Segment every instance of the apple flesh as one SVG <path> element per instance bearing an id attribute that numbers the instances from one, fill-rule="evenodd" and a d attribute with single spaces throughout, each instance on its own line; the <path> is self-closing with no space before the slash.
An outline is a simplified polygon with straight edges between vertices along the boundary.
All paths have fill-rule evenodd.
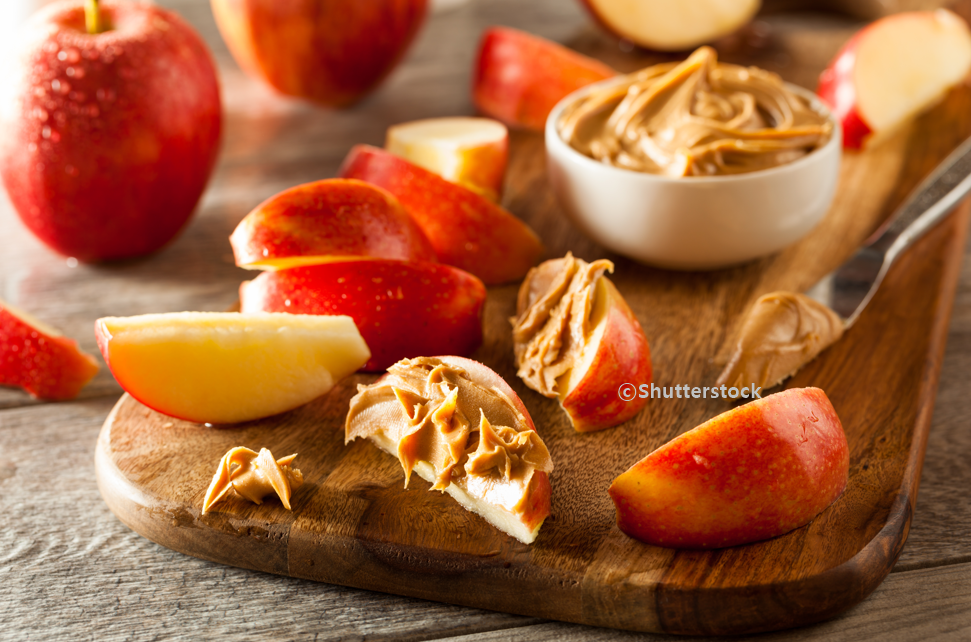
<path id="1" fill-rule="evenodd" d="M 384 150 L 359 144 L 352 149 L 340 168 L 339 175 L 344 178 L 356 178 L 384 188 L 397 198 L 429 239 L 440 262 L 457 267 L 478 277 L 487 285 L 502 283 L 522 278 L 542 255 L 543 247 L 538 237 L 527 225 L 498 205 L 464 187 L 450 182 L 437 175 Z"/>
<path id="2" fill-rule="evenodd" d="M 75 341 L 65 337 L 54 328 L 7 303 L 0 301 L 0 384 L 21 387 L 35 397 L 52 400 L 64 400 L 74 398 L 99 370 L 96 360 L 90 355 L 81 351 Z"/>
<path id="3" fill-rule="evenodd" d="M 625 534 L 650 544 L 676 548 L 722 548 L 771 538 L 805 525 L 837 499 L 846 487 L 849 467 L 849 451 L 843 428 L 826 394 L 818 388 L 790 389 L 753 401 L 722 414 L 665 444 L 615 479 L 608 491 L 616 506 L 618 525 Z"/>
<path id="4" fill-rule="evenodd" d="M 627 40 L 642 47 L 659 51 L 679 51 L 691 49 L 732 33 L 749 22 L 760 8 L 761 0 L 629 0 L 582 0 L 583 4 L 602 27 L 620 39 Z"/>
<path id="5" fill-rule="evenodd" d="M 428 0 L 334 0 L 326 2 L 319 0 L 211 0 L 211 8 L 221 35 L 240 68 L 286 95 L 307 99 L 326 107 L 345 107 L 357 101 L 377 87 L 403 57 L 426 17 Z"/>
<path id="6" fill-rule="evenodd" d="M 207 48 L 195 31 L 175 14 L 146 3 L 101 3 L 100 13 L 106 32 L 87 34 L 82 0 L 54 4 L 40 11 L 27 23 L 14 73 L 0 99 L 0 175 L 20 219 L 43 242 L 59 253 L 89 262 L 134 257 L 153 252 L 171 240 L 189 220 L 217 159 L 221 125 L 221 110 L 217 75 Z"/>
<path id="7" fill-rule="evenodd" d="M 396 199 L 387 191 L 361 181 L 345 179 L 328 179 L 300 185 L 282 192 L 261 203 L 242 220 L 230 238 L 237 265 L 249 269 L 277 269 L 354 258 L 366 257 L 421 261 L 435 261 L 435 252 L 425 235 Z"/>
<path id="8" fill-rule="evenodd" d="M 615 71 L 603 63 L 575 52 L 548 40 L 520 31 L 503 27 L 494 27 L 485 31 L 481 39 L 473 73 L 473 101 L 479 112 L 513 126 L 542 132 L 549 114 L 557 103 L 570 93 L 582 87 L 616 75 Z"/>
<path id="9" fill-rule="evenodd" d="M 291 410 L 329 391 L 340 380 L 357 370 L 371 355 L 352 319 L 345 316 L 327 316 L 185 312 L 99 319 L 94 328 L 101 352 L 118 383 L 136 400 L 164 414 L 194 422 L 220 424 L 248 421 Z"/>
<path id="10" fill-rule="evenodd" d="M 464 186 L 494 201 L 498 201 L 501 196 L 508 155 L 508 132 L 505 126 L 495 120 L 483 118 L 451 117 L 420 120 L 393 126 L 387 131 L 385 148 L 390 152 L 407 160 L 450 181 Z"/>
<path id="11" fill-rule="evenodd" d="M 615 286 L 604 276 L 597 281 L 590 323 L 592 328 L 589 338 L 573 368 L 558 381 L 559 399 L 575 430 L 582 432 L 596 431 L 618 425 L 634 417 L 647 404 L 647 397 L 636 396 L 628 401 L 621 398 L 618 391 L 623 383 L 651 384 L 652 372 L 649 344 L 640 324 Z"/>
<path id="12" fill-rule="evenodd" d="M 364 371 L 382 371 L 400 359 L 444 353 L 468 355 L 480 345 L 482 340 L 482 309 L 486 296 L 485 287 L 479 279 L 458 269 L 439 264 L 374 259 L 321 264 L 263 273 L 253 280 L 242 284 L 240 294 L 242 312 L 289 312 L 294 314 L 347 315 L 353 318 L 371 351 L 371 357 L 363 367 Z"/>
<path id="13" fill-rule="evenodd" d="M 921 112 L 934 105 L 954 86 L 960 83 L 971 69 L 971 32 L 964 20 L 949 11 L 942 9 L 935 11 L 901 13 L 877 21 L 863 28 L 846 43 L 820 77 L 817 93 L 842 124 L 844 147 L 856 149 L 876 142 Z"/>

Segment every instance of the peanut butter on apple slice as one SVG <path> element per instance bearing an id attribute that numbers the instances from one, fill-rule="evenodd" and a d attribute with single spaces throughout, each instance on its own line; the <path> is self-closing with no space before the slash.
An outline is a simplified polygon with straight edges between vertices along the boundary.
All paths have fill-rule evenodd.
<path id="1" fill-rule="evenodd" d="M 746 317 L 735 351 L 718 379 L 716 384 L 739 387 L 750 385 L 768 388 L 778 384 L 794 374 L 842 336 L 845 323 L 833 310 L 803 294 L 780 291 L 767 294 L 758 299 Z"/>
<path id="2" fill-rule="evenodd" d="M 276 460 L 268 449 L 262 448 L 259 453 L 244 447 L 235 447 L 226 453 L 222 458 L 205 497 L 202 512 L 203 516 L 232 489 L 240 496 L 257 504 L 261 504 L 263 498 L 272 493 L 276 493 L 287 510 L 291 510 L 290 501 L 291 493 L 303 484 L 303 474 L 291 465 L 297 455 L 295 454 Z"/>
<path id="3" fill-rule="evenodd" d="M 516 318 L 512 319 L 514 347 L 519 376 L 530 388 L 548 397 L 555 398 L 559 396 L 558 381 L 570 372 L 578 360 L 591 334 L 592 327 L 590 322 L 597 282 L 607 270 L 613 272 L 613 264 L 606 259 L 588 263 L 568 253 L 564 258 L 547 261 L 529 272 L 519 291 Z"/>
<path id="4" fill-rule="evenodd" d="M 526 543 L 533 541 L 549 507 L 537 510 L 535 498 L 549 491 L 546 476 L 553 468 L 549 452 L 529 420 L 507 392 L 457 365 L 438 358 L 421 357 L 403 360 L 390 367 L 387 374 L 371 386 L 360 385 L 356 396 L 351 400 L 345 426 L 346 444 L 358 438 L 368 438 L 379 447 L 398 458 L 404 471 L 406 489 L 413 471 L 433 484 L 432 489 L 447 492 L 467 509 L 479 514 L 499 529 Z M 502 379 L 488 371 L 498 382 Z"/>

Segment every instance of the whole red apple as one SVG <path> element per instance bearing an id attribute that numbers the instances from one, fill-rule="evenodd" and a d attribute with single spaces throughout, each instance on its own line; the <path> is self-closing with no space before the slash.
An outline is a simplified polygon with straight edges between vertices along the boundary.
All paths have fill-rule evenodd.
<path id="1" fill-rule="evenodd" d="M 343 107 L 356 101 L 375 88 L 402 58 L 426 16 L 428 0 L 211 0 L 211 7 L 220 31 L 236 61 L 247 73 L 263 80 L 283 94 L 304 98 L 329 107 Z"/>
<path id="2" fill-rule="evenodd" d="M 32 17 L 25 27 L 12 76 L 5 79 L 0 98 L 0 175 L 15 208 L 28 229 L 54 250 L 87 262 L 134 257 L 157 250 L 174 237 L 190 218 L 216 162 L 221 126 L 221 107 L 216 73 L 208 49 L 192 28 L 176 15 L 152 5 L 133 2 L 106 3 L 97 8 L 98 32 L 88 33 L 83 0 L 71 0 L 49 6 Z"/>

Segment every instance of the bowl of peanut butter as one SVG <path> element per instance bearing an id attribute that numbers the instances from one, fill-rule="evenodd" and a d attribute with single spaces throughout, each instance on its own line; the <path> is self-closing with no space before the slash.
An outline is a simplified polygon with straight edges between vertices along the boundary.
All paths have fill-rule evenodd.
<path id="1" fill-rule="evenodd" d="M 672 269 L 707 270 L 738 264 L 779 251 L 809 233 L 827 213 L 835 194 L 841 155 L 841 131 L 838 123 L 813 93 L 784 82 L 775 74 L 756 68 L 719 63 L 714 49 L 703 46 L 681 63 L 665 63 L 582 88 L 561 101 L 550 114 L 545 131 L 549 180 L 561 206 L 584 233 L 610 250 L 643 263 Z"/>

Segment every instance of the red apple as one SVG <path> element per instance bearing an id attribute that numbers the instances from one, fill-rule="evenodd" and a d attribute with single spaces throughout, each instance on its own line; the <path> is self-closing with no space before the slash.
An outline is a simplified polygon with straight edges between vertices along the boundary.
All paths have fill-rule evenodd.
<path id="1" fill-rule="evenodd" d="M 439 261 L 462 269 L 478 277 L 489 286 L 522 278 L 543 252 L 542 244 L 534 232 L 524 223 L 498 205 L 479 195 L 384 150 L 359 144 L 350 151 L 339 172 L 341 177 L 360 179 L 386 189 L 396 197 L 422 229 L 434 248 Z"/>
<path id="2" fill-rule="evenodd" d="M 836 500 L 847 485 L 849 465 L 848 445 L 839 419 L 824 391 L 815 388 L 790 389 L 748 403 L 724 413 L 665 444 L 615 479 L 609 490 L 617 509 L 618 527 L 632 537 L 654 545 L 681 548 L 716 548 L 733 546 L 778 536 L 805 524 Z"/>
<path id="3" fill-rule="evenodd" d="M 396 199 L 385 190 L 361 181 L 346 179 L 328 179 L 300 185 L 281 192 L 260 204 L 242 220 L 230 238 L 237 265 L 251 269 L 276 269 L 363 257 L 411 260 L 435 261 L 435 252 L 425 235 Z"/>
<path id="4" fill-rule="evenodd" d="M 429 0 L 210 0 L 218 28 L 236 61 L 249 74 L 264 81 L 283 94 L 304 98 L 329 107 L 343 107 L 356 101 L 375 88 L 399 62 L 425 19 Z"/>
<path id="5" fill-rule="evenodd" d="M 215 70 L 208 50 L 194 30 L 176 14 L 148 4 L 132 2 L 106 3 L 99 10 L 102 32 L 86 32 L 84 2 L 78 0 L 48 6 L 33 17 L 24 28 L 14 75 L 0 99 L 0 173 L 14 207 L 28 228 L 54 250 L 87 262 L 139 256 L 157 250 L 174 237 L 190 218 L 216 162 L 221 126 L 221 107 Z"/>
<path id="6" fill-rule="evenodd" d="M 971 69 L 971 32 L 964 20 L 949 11 L 942 10 L 901 13 L 877 21 L 865 27 L 849 40 L 821 75 L 817 92 L 842 124 L 844 148 L 855 148 L 878 141 L 885 135 L 937 102 L 955 85 L 961 82 Z"/>
<path id="7" fill-rule="evenodd" d="M 615 71 L 603 63 L 570 50 L 558 44 L 524 32 L 502 27 L 494 27 L 485 31 L 482 37 L 473 73 L 473 102 L 479 111 L 510 126 L 542 131 L 548 115 L 560 100 L 579 88 L 616 75 Z"/>
<path id="8" fill-rule="evenodd" d="M 460 270 L 441 264 L 374 259 L 337 262 L 265 272 L 252 281 L 244 282 L 240 289 L 241 312 L 288 312 L 297 314 L 347 315 L 353 318 L 372 354 L 362 370 L 380 371 L 403 358 L 445 353 L 468 355 L 480 345 L 482 338 L 482 308 L 486 295 L 485 287 L 479 279 Z"/>
<path id="9" fill-rule="evenodd" d="M 761 0 L 636 0 L 580 0 L 602 27 L 617 37 L 643 47 L 660 51 L 679 51 L 691 49 L 732 33 L 749 22 L 760 8 Z"/>
<path id="10" fill-rule="evenodd" d="M 34 396 L 43 399 L 61 400 L 74 398 L 99 370 L 99 366 L 93 357 L 79 350 L 76 342 L 61 335 L 57 330 L 7 303 L 0 301 L 0 385 L 19 386 Z"/>

